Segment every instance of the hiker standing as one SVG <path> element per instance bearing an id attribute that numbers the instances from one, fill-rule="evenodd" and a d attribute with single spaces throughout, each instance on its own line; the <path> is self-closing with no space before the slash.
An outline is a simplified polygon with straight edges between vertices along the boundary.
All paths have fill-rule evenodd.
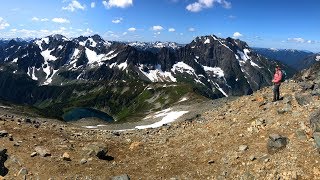
<path id="1" fill-rule="evenodd" d="M 278 101 L 280 98 L 280 88 L 282 77 L 282 73 L 281 69 L 279 65 L 277 65 L 275 69 L 275 73 L 272 81 L 274 84 L 273 92 L 274 94 L 273 98 L 273 102 L 276 101 Z"/>

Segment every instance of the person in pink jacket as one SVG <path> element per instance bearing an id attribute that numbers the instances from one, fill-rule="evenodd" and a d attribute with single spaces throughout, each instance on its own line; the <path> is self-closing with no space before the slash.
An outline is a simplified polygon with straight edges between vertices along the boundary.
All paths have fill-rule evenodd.
<path id="1" fill-rule="evenodd" d="M 272 81 L 274 85 L 273 91 L 274 95 L 273 98 L 273 102 L 280 100 L 280 88 L 282 76 L 282 72 L 280 67 L 278 64 L 275 69 L 275 73 Z"/>

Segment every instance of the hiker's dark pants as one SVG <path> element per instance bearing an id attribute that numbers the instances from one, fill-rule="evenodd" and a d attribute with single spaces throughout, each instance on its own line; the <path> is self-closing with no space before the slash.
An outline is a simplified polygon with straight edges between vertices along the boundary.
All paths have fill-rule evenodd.
<path id="1" fill-rule="evenodd" d="M 274 94 L 273 100 L 276 101 L 280 99 L 280 84 L 274 84 L 273 92 Z"/>

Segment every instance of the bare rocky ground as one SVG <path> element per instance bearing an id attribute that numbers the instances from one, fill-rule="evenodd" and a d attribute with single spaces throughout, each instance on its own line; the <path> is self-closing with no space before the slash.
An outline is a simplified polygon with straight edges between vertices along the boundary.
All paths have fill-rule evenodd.
<path id="1" fill-rule="evenodd" d="M 18 114 L 13 114 L 11 109 L 2 108 L 0 124 L 0 174 L 6 179 L 109 179 L 115 176 L 126 174 L 122 179 L 151 179 L 297 179 L 320 179 L 320 156 L 315 141 L 313 131 L 310 125 L 310 115 L 319 109 L 320 101 L 318 96 L 312 96 L 307 91 L 303 91 L 298 84 L 292 82 L 281 85 L 283 100 L 271 103 L 272 87 L 265 88 L 251 95 L 229 100 L 220 100 L 221 103 L 207 103 L 206 107 L 210 109 L 193 116 L 184 121 L 177 122 L 154 129 L 127 131 L 122 132 L 109 130 L 88 130 L 72 124 L 68 124 L 53 120 L 34 118 L 29 119 Z M 195 109 L 203 109 L 196 105 Z"/>

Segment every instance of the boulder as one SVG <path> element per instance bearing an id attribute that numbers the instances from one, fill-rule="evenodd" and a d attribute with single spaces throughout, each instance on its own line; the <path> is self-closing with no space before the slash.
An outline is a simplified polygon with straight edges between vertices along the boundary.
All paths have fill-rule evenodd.
<path id="1" fill-rule="evenodd" d="M 64 161 L 71 161 L 70 155 L 66 152 L 64 153 L 63 153 L 62 157 Z"/>
<path id="2" fill-rule="evenodd" d="M 308 82 L 302 81 L 304 82 L 299 82 L 299 84 L 303 91 L 310 90 L 312 90 L 314 87 L 314 83 Z"/>
<path id="3" fill-rule="evenodd" d="M 313 132 L 313 137 L 317 148 L 320 150 L 320 132 L 315 132 L 314 134 Z"/>
<path id="4" fill-rule="evenodd" d="M 130 180 L 130 177 L 126 174 L 123 175 L 111 177 L 111 180 Z"/>
<path id="5" fill-rule="evenodd" d="M 240 145 L 238 149 L 240 152 L 243 152 L 247 150 L 248 148 L 248 146 L 246 145 Z"/>
<path id="6" fill-rule="evenodd" d="M 35 149 L 35 150 L 37 153 L 38 154 L 43 157 L 51 156 L 51 154 L 47 148 L 41 146 L 37 146 Z"/>
<path id="7" fill-rule="evenodd" d="M 272 134 L 268 136 L 270 137 L 269 138 L 267 144 L 267 149 L 270 155 L 271 154 L 278 152 L 280 150 L 285 148 L 288 142 L 288 138 L 282 136 L 278 134 Z"/>
<path id="8" fill-rule="evenodd" d="M 295 96 L 296 101 L 297 101 L 300 106 L 304 106 L 309 104 L 313 101 L 312 96 L 311 94 L 306 94 L 296 93 Z"/>
<path id="9" fill-rule="evenodd" d="M 309 122 L 311 127 L 314 132 L 320 132 L 320 109 L 317 110 L 312 113 L 311 114 L 309 118 Z"/>
<path id="10" fill-rule="evenodd" d="M 90 157 L 95 156 L 99 158 L 99 159 L 106 160 L 113 160 L 113 157 L 109 156 L 107 156 L 108 149 L 107 151 L 107 149 L 104 145 L 96 143 L 91 143 L 93 144 L 89 144 L 84 147 L 83 148 L 82 150 L 84 151 L 86 155 Z"/>
<path id="11" fill-rule="evenodd" d="M 4 137 L 8 136 L 8 132 L 5 130 L 1 130 L 0 133 L 0 138 L 3 137 Z"/>
<path id="12" fill-rule="evenodd" d="M 7 153 L 7 149 L 1 148 L 0 149 L 0 176 L 4 176 L 8 173 L 8 169 L 6 168 L 4 164 L 7 159 L 8 159 L 8 155 L 5 153 Z"/>

